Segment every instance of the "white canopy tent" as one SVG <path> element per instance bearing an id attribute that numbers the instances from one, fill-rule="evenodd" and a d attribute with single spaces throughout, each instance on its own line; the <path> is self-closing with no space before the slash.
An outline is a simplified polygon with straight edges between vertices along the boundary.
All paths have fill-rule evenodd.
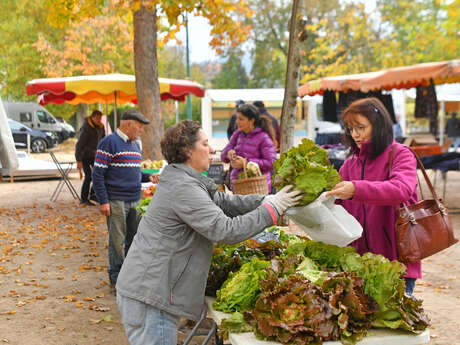
<path id="1" fill-rule="evenodd" d="M 259 100 L 266 103 L 273 102 L 282 102 L 284 99 L 284 88 L 274 88 L 272 89 L 207 89 L 204 96 L 201 101 L 201 113 L 202 127 L 208 137 L 214 140 L 213 144 L 215 148 L 220 149 L 226 144 L 226 138 L 221 140 L 215 138 L 213 139 L 212 118 L 212 112 L 213 102 L 227 102 L 232 104 L 237 100 L 242 100 L 246 102 L 251 102 Z M 305 96 L 302 98 L 298 97 L 298 100 L 308 101 L 311 100 L 318 102 L 318 99 L 322 99 L 322 96 Z"/>
<path id="2" fill-rule="evenodd" d="M 12 134 L 10 128 L 8 124 L 8 119 L 1 98 L 0 99 L 0 159 L 1 167 L 12 170 L 17 169 L 19 164 L 17 159 L 15 146 Z"/>
<path id="3" fill-rule="evenodd" d="M 233 103 L 237 100 L 241 100 L 248 102 L 259 100 L 267 102 L 272 101 L 283 101 L 284 97 L 284 88 L 278 88 L 276 89 L 207 89 L 204 96 L 201 101 L 201 112 L 203 129 L 209 138 L 212 138 L 212 102 L 229 102 Z"/>

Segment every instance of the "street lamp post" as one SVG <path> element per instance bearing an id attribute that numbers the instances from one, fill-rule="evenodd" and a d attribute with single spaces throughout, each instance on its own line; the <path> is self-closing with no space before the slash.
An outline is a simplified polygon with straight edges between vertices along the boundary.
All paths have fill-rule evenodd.
<path id="1" fill-rule="evenodd" d="M 186 71 L 187 77 L 190 81 L 190 70 L 189 43 L 188 22 L 188 12 L 185 13 L 186 33 Z M 187 119 L 191 120 L 192 118 L 191 97 L 190 95 L 187 95 Z"/>

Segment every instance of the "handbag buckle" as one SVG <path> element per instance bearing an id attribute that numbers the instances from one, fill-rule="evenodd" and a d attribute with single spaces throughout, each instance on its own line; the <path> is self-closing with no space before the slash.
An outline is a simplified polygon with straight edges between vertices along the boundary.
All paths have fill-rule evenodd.
<path id="1" fill-rule="evenodd" d="M 447 215 L 446 209 L 442 203 L 438 202 L 438 207 L 441 213 L 445 216 Z"/>
<path id="2" fill-rule="evenodd" d="M 416 219 L 413 213 L 409 213 L 408 216 L 409 220 L 413 225 L 417 224 Z"/>

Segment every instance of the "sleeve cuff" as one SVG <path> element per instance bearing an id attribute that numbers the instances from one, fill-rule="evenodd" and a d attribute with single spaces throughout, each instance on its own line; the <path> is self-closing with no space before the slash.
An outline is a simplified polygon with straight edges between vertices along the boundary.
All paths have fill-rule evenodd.
<path id="1" fill-rule="evenodd" d="M 265 203 L 262 205 L 266 207 L 266 208 L 269 212 L 272 218 L 273 225 L 276 225 L 277 221 L 277 213 L 274 209 L 270 204 L 271 203 Z"/>

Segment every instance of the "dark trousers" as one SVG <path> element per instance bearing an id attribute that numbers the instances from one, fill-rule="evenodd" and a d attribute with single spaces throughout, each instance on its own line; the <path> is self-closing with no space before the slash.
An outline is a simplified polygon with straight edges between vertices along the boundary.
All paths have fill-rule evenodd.
<path id="1" fill-rule="evenodd" d="M 94 192 L 91 185 L 92 180 L 91 173 L 92 175 L 92 170 L 94 163 L 94 159 L 82 159 L 82 165 L 84 173 L 84 178 L 83 183 L 81 189 L 81 200 L 84 201 L 88 201 L 90 198 L 90 190 L 91 192 L 91 196 L 94 196 Z"/>

